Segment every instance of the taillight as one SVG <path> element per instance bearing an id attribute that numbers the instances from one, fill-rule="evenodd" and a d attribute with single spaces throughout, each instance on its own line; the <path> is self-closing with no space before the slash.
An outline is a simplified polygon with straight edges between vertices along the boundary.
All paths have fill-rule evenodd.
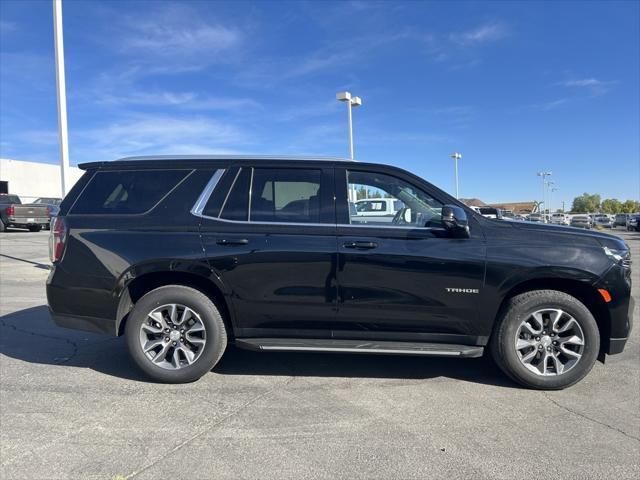
<path id="1" fill-rule="evenodd" d="M 6 212 L 7 216 L 13 216 L 15 211 L 14 207 L 15 206 L 11 205 L 6 208 Z"/>
<path id="2" fill-rule="evenodd" d="M 63 217 L 54 217 L 52 220 L 50 230 L 49 247 L 50 259 L 52 263 L 59 261 L 62 257 L 64 250 L 66 240 L 67 232 L 66 224 Z"/>

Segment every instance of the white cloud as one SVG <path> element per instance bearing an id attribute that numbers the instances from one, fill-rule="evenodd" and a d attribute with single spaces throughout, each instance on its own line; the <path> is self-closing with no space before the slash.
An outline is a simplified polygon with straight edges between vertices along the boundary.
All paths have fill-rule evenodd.
<path id="1" fill-rule="evenodd" d="M 244 42 L 244 36 L 241 30 L 229 22 L 207 16 L 202 9 L 197 9 L 184 4 L 170 4 L 159 2 L 150 4 L 152 8 L 122 17 L 118 12 L 113 12 L 114 25 L 109 31 L 109 35 L 116 40 L 105 44 L 124 56 L 134 61 L 137 68 L 128 69 L 133 76 L 142 76 L 154 74 L 171 74 L 201 70 L 213 64 L 234 62 Z"/>
<path id="2" fill-rule="evenodd" d="M 261 108 L 261 104 L 251 98 L 217 97 L 206 96 L 193 92 L 182 92 L 160 91 L 151 92 L 135 91 L 123 94 L 120 88 L 118 93 L 102 93 L 98 92 L 98 103 L 107 105 L 122 106 L 175 107 L 190 110 L 211 110 L 230 111 L 238 109 L 257 108 Z"/>
<path id="3" fill-rule="evenodd" d="M 449 37 L 452 42 L 461 46 L 473 46 L 493 42 L 501 39 L 507 36 L 508 32 L 507 28 L 501 23 L 492 22 L 481 25 L 473 29 L 465 31 L 451 33 Z"/>
<path id="4" fill-rule="evenodd" d="M 549 111 L 557 108 L 565 104 L 569 101 L 567 98 L 562 98 L 555 100 L 531 105 L 532 108 L 544 111 Z"/>
<path id="5" fill-rule="evenodd" d="M 583 78 L 581 79 L 573 79 L 558 83 L 559 85 L 571 88 L 586 89 L 591 95 L 596 96 L 602 95 L 608 92 L 617 81 L 604 81 L 594 78 Z"/>
<path id="6" fill-rule="evenodd" d="M 110 160 L 131 155 L 154 154 L 228 153 L 237 150 L 238 145 L 247 146 L 251 137 L 233 125 L 204 117 L 179 118 L 166 116 L 137 115 L 102 126 L 93 127 L 89 129 L 71 129 L 70 136 L 71 156 L 75 162 L 94 160 Z"/>

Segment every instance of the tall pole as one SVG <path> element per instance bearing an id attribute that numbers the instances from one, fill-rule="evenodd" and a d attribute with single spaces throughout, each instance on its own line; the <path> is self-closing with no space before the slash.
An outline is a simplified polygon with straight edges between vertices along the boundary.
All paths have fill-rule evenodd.
<path id="1" fill-rule="evenodd" d="M 61 193 L 64 198 L 70 186 L 68 179 L 69 163 L 68 135 L 67 122 L 66 88 L 64 62 L 63 26 L 62 21 L 62 0 L 53 0 L 54 32 L 54 37 L 56 68 L 57 99 L 58 115 L 58 122 L 60 149 L 61 185 Z"/>
<path id="2" fill-rule="evenodd" d="M 349 157 L 352 161 L 354 159 L 353 138 L 352 114 L 352 106 L 350 101 L 347 103 L 348 121 L 348 139 Z"/>
<path id="3" fill-rule="evenodd" d="M 459 191 L 458 170 L 458 162 L 462 157 L 461 153 L 455 152 L 450 155 L 450 157 L 454 160 L 455 180 L 455 185 L 456 197 L 458 200 L 459 196 Z"/>
<path id="4" fill-rule="evenodd" d="M 541 177 L 542 177 L 543 195 L 542 203 L 547 210 L 548 210 L 547 199 L 547 194 L 546 192 L 547 188 L 547 184 L 546 177 L 552 175 L 552 172 L 545 171 L 541 171 L 536 174 Z M 546 217 L 544 211 L 544 209 L 541 209 L 542 218 L 545 223 L 547 222 Z"/>

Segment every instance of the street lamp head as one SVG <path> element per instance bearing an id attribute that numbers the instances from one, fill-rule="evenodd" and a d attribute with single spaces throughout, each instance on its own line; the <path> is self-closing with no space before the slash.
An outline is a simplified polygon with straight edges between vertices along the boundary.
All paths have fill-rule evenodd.
<path id="1" fill-rule="evenodd" d="M 462 158 L 462 154 L 459 153 L 459 152 L 455 152 L 451 154 L 450 157 L 455 160 L 460 160 Z"/>
<path id="2" fill-rule="evenodd" d="M 362 101 L 360 97 L 356 96 L 354 97 L 352 97 L 350 102 L 353 107 L 357 107 L 362 105 Z"/>
<path id="3" fill-rule="evenodd" d="M 351 93 L 347 91 L 343 91 L 345 92 L 338 92 L 336 95 L 336 99 L 340 101 L 351 101 L 352 97 L 351 98 Z"/>

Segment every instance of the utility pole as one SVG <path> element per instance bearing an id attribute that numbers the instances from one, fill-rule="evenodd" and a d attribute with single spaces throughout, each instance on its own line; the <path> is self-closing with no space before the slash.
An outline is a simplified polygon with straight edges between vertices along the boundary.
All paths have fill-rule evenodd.
<path id="1" fill-rule="evenodd" d="M 58 122 L 60 150 L 61 184 L 61 193 L 64 198 L 70 186 L 68 181 L 69 161 L 67 116 L 66 93 L 66 89 L 64 59 L 63 29 L 62 18 L 62 0 L 53 0 L 54 37 L 56 70 L 57 100 L 58 116 Z"/>

